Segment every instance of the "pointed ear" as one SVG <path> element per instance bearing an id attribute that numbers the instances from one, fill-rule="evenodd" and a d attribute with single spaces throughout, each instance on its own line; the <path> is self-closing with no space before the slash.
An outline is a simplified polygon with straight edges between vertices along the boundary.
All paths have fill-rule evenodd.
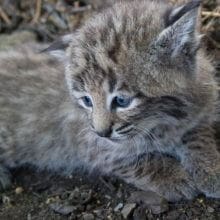
<path id="1" fill-rule="evenodd" d="M 167 27 L 172 25 L 173 24 L 185 14 L 190 11 L 197 8 L 198 9 L 201 4 L 201 1 L 199 0 L 193 0 L 183 5 L 172 8 L 166 11 L 164 18 L 165 26 Z"/>
<path id="2" fill-rule="evenodd" d="M 41 52 L 46 53 L 48 53 L 55 57 L 59 60 L 63 62 L 65 62 L 67 58 L 66 55 L 66 50 L 69 46 L 73 38 L 73 34 L 67 34 L 69 35 L 65 35 L 52 43 L 50 46 L 41 51 Z"/>
<path id="3" fill-rule="evenodd" d="M 189 67 L 193 68 L 195 64 L 195 56 L 200 44 L 200 37 L 197 30 L 198 15 L 200 3 L 200 1 L 193 1 L 181 6 L 177 7 L 168 11 L 164 18 L 165 25 L 165 29 L 160 33 L 156 40 L 156 48 L 159 48 L 160 54 L 160 58 L 162 58 L 164 62 L 173 63 L 177 65 L 181 65 L 183 68 L 185 64 Z"/>

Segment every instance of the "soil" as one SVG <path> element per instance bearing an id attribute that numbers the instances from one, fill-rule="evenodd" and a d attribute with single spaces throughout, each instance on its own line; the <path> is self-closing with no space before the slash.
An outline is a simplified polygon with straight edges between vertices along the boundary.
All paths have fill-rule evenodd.
<path id="1" fill-rule="evenodd" d="M 17 220 L 25 219 L 30 220 L 47 220 L 82 219 L 86 220 L 99 219 L 113 219 L 120 220 L 127 216 L 127 219 L 141 220 L 148 219 L 167 219 L 172 220 L 177 219 L 181 220 L 188 219 L 220 219 L 220 200 L 207 199 L 201 195 L 193 201 L 183 201 L 180 203 L 169 203 L 168 206 L 160 204 L 153 204 L 157 205 L 157 209 L 146 206 L 145 201 L 131 201 L 132 196 L 137 193 L 136 189 L 129 185 L 119 181 L 111 177 L 100 177 L 92 178 L 86 175 L 82 176 L 79 174 L 65 178 L 45 172 L 38 172 L 33 169 L 22 168 L 13 172 L 13 176 L 15 177 L 13 187 L 9 190 L 1 194 L 0 215 L 0 219 L 8 220 L 12 219 Z M 141 191 L 139 198 L 144 195 Z M 130 207 L 127 212 L 125 207 Z M 160 214 L 152 214 L 156 212 Z"/>
<path id="2" fill-rule="evenodd" d="M 13 186 L 8 190 L 0 194 L 0 220 L 46 220 L 79 219 L 89 220 L 98 219 L 114 219 L 119 220 L 124 218 L 137 220 L 152 219 L 168 219 L 172 220 L 177 219 L 181 220 L 188 219 L 220 219 L 220 200 L 208 199 L 201 195 L 192 201 L 183 201 L 179 203 L 168 203 L 150 192 L 143 193 L 138 191 L 133 187 L 112 177 L 101 177 L 76 174 L 65 178 L 48 172 L 39 172 L 32 168 L 23 168 L 13 171 Z M 28 30 L 19 42 L 25 42 L 30 38 L 37 38 L 42 41 L 51 40 L 56 36 L 78 27 L 95 11 L 105 6 L 114 0 L 104 1 L 99 0 L 93 1 L 73 1 L 69 0 L 63 1 L 74 6 L 75 14 L 70 18 L 62 15 L 62 10 L 65 10 L 60 5 L 55 7 L 54 4 L 59 1 L 47 0 L 43 1 L 44 6 L 41 12 L 41 16 L 35 24 L 31 23 L 33 21 L 31 16 L 35 15 L 34 11 L 31 7 L 35 7 L 35 5 L 30 5 L 27 0 L 17 1 L 24 3 L 21 5 L 17 4 L 13 4 L 14 9 L 10 11 L 9 5 L 15 2 L 12 0 L 2 0 L 2 8 L 12 23 L 9 24 L 0 17 L 0 50 L 7 50 L 6 39 L 9 40 L 8 45 L 13 46 L 18 43 L 18 35 L 14 34 L 9 37 L 4 33 L 11 33 L 18 30 Z M 210 53 L 216 59 L 217 75 L 220 75 L 220 49 L 220 19 L 210 16 L 205 16 L 202 21 L 203 22 L 202 31 L 206 33 L 206 43 Z M 210 1 L 204 1 L 204 11 L 219 12 L 220 2 L 214 0 Z M 51 16 L 49 24 L 45 18 L 51 8 L 55 11 L 49 15 Z M 68 21 L 73 24 L 70 28 Z M 91 8 L 84 8 L 91 4 Z M 64 23 L 58 19 L 65 19 Z M 17 13 L 12 13 L 15 8 Z"/>

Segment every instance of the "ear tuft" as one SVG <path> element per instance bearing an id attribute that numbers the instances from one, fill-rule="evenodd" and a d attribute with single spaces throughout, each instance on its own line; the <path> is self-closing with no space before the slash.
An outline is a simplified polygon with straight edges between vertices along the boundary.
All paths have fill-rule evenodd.
<path id="1" fill-rule="evenodd" d="M 177 8 L 171 8 L 167 10 L 164 16 L 164 19 L 165 27 L 172 25 L 178 20 L 185 14 L 190 11 L 197 8 L 201 5 L 201 0 L 193 0 L 195 1 L 191 1 L 184 5 L 176 7 Z"/>
<path id="2" fill-rule="evenodd" d="M 73 34 L 67 34 L 69 35 L 65 35 L 59 39 L 55 41 L 48 47 L 41 51 L 41 53 L 48 53 L 57 58 L 57 59 L 61 61 L 65 61 L 66 57 L 66 53 L 65 52 L 66 50 L 69 46 L 73 38 Z"/>

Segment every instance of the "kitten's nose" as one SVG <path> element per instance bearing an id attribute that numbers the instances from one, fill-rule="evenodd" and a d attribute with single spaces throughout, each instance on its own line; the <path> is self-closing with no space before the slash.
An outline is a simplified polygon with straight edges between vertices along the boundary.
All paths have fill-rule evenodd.
<path id="1" fill-rule="evenodd" d="M 96 131 L 97 134 L 101 137 L 110 137 L 112 133 L 112 128 L 108 128 L 110 129 L 106 129 L 101 131 Z"/>

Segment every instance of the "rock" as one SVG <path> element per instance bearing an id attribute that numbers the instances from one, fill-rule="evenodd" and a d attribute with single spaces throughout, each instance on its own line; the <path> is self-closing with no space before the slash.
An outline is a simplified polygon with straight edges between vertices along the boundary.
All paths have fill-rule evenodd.
<path id="1" fill-rule="evenodd" d="M 27 220 L 31 220 L 32 219 L 31 214 L 32 213 L 28 213 L 27 216 Z"/>
<path id="2" fill-rule="evenodd" d="M 17 194 L 20 194 L 25 190 L 21 187 L 17 187 L 15 190 L 16 195 Z"/>
<path id="3" fill-rule="evenodd" d="M 150 208 L 152 212 L 154 214 L 160 214 L 166 212 L 168 209 L 168 205 L 160 204 L 156 205 L 149 206 L 149 210 Z"/>
<path id="4" fill-rule="evenodd" d="M 178 220 L 184 220 L 189 219 L 188 216 L 184 213 L 180 214 L 180 216 L 178 218 Z"/>
<path id="5" fill-rule="evenodd" d="M 68 200 L 72 203 L 70 204 L 82 204 L 84 205 L 90 202 L 92 198 L 92 190 L 83 190 L 81 193 L 79 189 L 80 188 L 75 188 L 71 193 L 69 196 Z"/>
<path id="6" fill-rule="evenodd" d="M 11 201 L 10 197 L 4 195 L 3 194 L 2 199 L 3 204 L 8 205 L 12 204 L 11 203 Z"/>
<path id="7" fill-rule="evenodd" d="M 210 213 L 214 213 L 215 209 L 209 206 L 208 208 L 207 206 L 207 211 Z"/>
<path id="8" fill-rule="evenodd" d="M 197 201 L 201 204 L 205 203 L 204 202 L 204 198 L 198 198 Z"/>
<path id="9" fill-rule="evenodd" d="M 86 207 L 86 210 L 89 211 L 93 209 L 94 207 L 92 205 L 88 204 Z"/>
<path id="10" fill-rule="evenodd" d="M 103 217 L 103 210 L 101 209 L 96 209 L 98 210 L 94 210 L 93 212 L 96 216 L 100 218 Z"/>
<path id="11" fill-rule="evenodd" d="M 138 207 L 134 210 L 133 217 L 132 219 L 135 220 L 145 220 L 146 218 L 146 208 L 142 206 Z"/>
<path id="12" fill-rule="evenodd" d="M 75 209 L 76 211 L 76 207 L 75 207 L 71 205 L 67 205 L 56 203 L 51 203 L 49 206 L 51 209 L 57 213 L 61 214 L 62 215 L 67 215 L 71 214 Z"/>
<path id="13" fill-rule="evenodd" d="M 90 202 L 92 198 L 92 190 L 87 190 L 89 191 L 85 191 L 81 193 L 81 204 L 85 205 L 86 204 Z"/>
<path id="14" fill-rule="evenodd" d="M 137 191 L 132 193 L 128 200 L 131 202 L 135 202 L 139 204 L 143 204 L 146 205 L 147 208 L 151 210 L 153 214 L 160 214 L 167 211 L 169 207 L 168 204 L 168 202 L 162 197 L 155 193 L 151 191 L 145 191 L 147 192 L 141 191 Z"/>
<path id="15" fill-rule="evenodd" d="M 111 196 L 107 195 L 104 196 L 104 197 L 109 200 L 111 199 Z"/>
<path id="16" fill-rule="evenodd" d="M 128 218 L 132 213 L 136 206 L 136 203 L 127 203 L 129 204 L 125 204 L 124 208 L 122 209 L 121 213 L 124 218 L 124 219 L 128 219 Z"/>
<path id="17" fill-rule="evenodd" d="M 170 211 L 167 216 L 167 219 L 170 220 L 177 220 L 179 218 L 180 214 L 181 213 L 177 210 L 172 210 L 174 211 Z"/>
<path id="18" fill-rule="evenodd" d="M 85 213 L 84 215 L 83 213 L 83 220 L 94 220 L 95 219 L 93 214 L 89 213 Z"/>
<path id="19" fill-rule="evenodd" d="M 114 209 L 115 213 L 116 212 L 122 209 L 123 207 L 123 203 L 119 203 Z"/>

